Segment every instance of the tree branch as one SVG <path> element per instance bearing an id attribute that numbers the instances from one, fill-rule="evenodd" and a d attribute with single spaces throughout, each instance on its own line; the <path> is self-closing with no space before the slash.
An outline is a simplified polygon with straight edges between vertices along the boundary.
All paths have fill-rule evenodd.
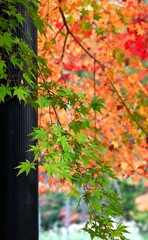
<path id="1" fill-rule="evenodd" d="M 59 6 L 59 10 L 61 14 L 63 21 L 65 27 L 67 31 L 67 34 L 71 35 L 71 36 L 83 50 L 87 55 L 95 61 L 95 63 L 98 63 L 104 73 L 105 71 L 105 65 L 103 64 L 90 53 L 79 41 L 71 31 L 69 28 L 69 27 L 64 14 L 61 8 Z M 117 95 L 120 101 L 123 105 L 131 118 L 144 133 L 148 134 L 148 133 L 139 122 L 135 119 L 133 119 L 133 115 L 123 99 L 122 98 L 118 91 L 113 83 L 109 80 L 110 84 Z"/>
<path id="2" fill-rule="evenodd" d="M 148 134 L 148 133 L 139 122 L 140 121 L 138 121 L 135 119 L 133 119 L 133 115 L 130 110 L 127 106 L 125 102 L 122 98 L 115 86 L 110 80 L 110 83 L 112 87 L 117 95 L 120 101 L 123 105 L 131 118 L 137 125 L 145 134 Z"/>
<path id="3" fill-rule="evenodd" d="M 90 53 L 78 40 L 74 35 L 69 28 L 69 27 L 66 20 L 65 16 L 61 8 L 59 8 L 59 10 L 61 14 L 64 24 L 64 25 L 66 28 L 68 34 L 72 36 L 72 37 L 83 50 L 88 56 L 96 61 L 100 66 L 103 71 L 105 70 L 105 68 L 104 64 L 103 64 Z"/>

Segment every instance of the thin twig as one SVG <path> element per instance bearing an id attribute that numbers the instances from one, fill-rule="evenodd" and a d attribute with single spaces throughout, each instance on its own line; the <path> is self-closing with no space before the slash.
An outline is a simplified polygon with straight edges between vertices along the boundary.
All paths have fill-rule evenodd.
<path id="1" fill-rule="evenodd" d="M 64 23 L 62 26 L 56 34 L 53 39 L 54 40 L 55 40 L 59 33 L 60 33 L 64 26 Z"/>
<path id="2" fill-rule="evenodd" d="M 66 44 L 68 36 L 68 32 L 65 37 L 62 51 L 62 54 L 60 60 L 56 63 L 58 64 L 63 60 L 65 51 Z"/>

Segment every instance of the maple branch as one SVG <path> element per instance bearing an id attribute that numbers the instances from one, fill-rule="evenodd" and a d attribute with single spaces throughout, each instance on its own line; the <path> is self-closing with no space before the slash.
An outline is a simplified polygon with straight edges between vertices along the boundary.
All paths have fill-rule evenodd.
<path id="1" fill-rule="evenodd" d="M 105 68 L 104 64 L 103 64 L 90 53 L 78 40 L 73 34 L 72 32 L 68 33 L 71 35 L 78 44 L 84 51 L 87 55 L 98 63 L 103 71 L 105 70 Z"/>
<path id="2" fill-rule="evenodd" d="M 67 34 L 71 35 L 71 36 L 83 50 L 87 55 L 95 61 L 96 64 L 97 62 L 103 71 L 104 73 L 105 69 L 105 65 L 103 64 L 90 53 L 79 41 L 71 31 L 69 28 L 69 27 L 64 14 L 61 8 L 59 6 L 59 10 L 61 14 L 64 24 L 65 27 L 67 31 Z M 120 101 L 123 105 L 132 119 L 137 125 L 144 133 L 148 134 L 148 133 L 141 125 L 138 120 L 134 119 L 133 120 L 133 115 L 128 107 L 122 98 L 118 91 L 113 83 L 109 80 L 110 83 L 113 89 L 117 95 Z"/>
<path id="3" fill-rule="evenodd" d="M 59 6 L 59 10 L 61 14 L 64 24 L 65 28 L 66 26 L 67 34 L 68 34 L 72 36 L 72 37 L 83 50 L 88 56 L 96 61 L 100 66 L 103 71 L 105 70 L 105 68 L 104 64 L 103 64 L 90 53 L 79 41 L 71 31 L 72 30 L 70 30 L 68 25 L 64 14 L 61 8 Z"/>
<path id="4" fill-rule="evenodd" d="M 127 106 L 125 102 L 122 98 L 118 91 L 113 83 L 109 80 L 110 83 L 112 87 L 116 93 L 120 101 L 123 105 L 132 119 L 142 131 L 146 134 L 148 134 L 148 133 L 139 122 L 138 120 L 134 119 L 133 120 L 133 115 L 130 110 Z"/>

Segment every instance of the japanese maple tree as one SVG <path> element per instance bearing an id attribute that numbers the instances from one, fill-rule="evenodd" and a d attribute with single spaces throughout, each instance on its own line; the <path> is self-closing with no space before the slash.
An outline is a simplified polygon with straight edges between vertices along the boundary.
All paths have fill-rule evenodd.
<path id="1" fill-rule="evenodd" d="M 31 145 L 29 151 L 34 152 L 34 162 L 22 161 L 18 167 L 18 175 L 24 172 L 28 175 L 31 169 L 35 169 L 38 164 L 40 172 L 39 179 L 42 192 L 47 190 L 47 186 L 43 184 L 45 180 L 52 192 L 56 189 L 69 190 L 67 196 L 75 195 L 78 199 L 78 204 L 83 198 L 89 207 L 89 219 L 85 225 L 84 230 L 90 233 L 92 240 L 95 236 L 104 239 L 125 239 L 124 234 L 127 230 L 123 225 L 115 223 L 116 216 L 122 216 L 121 200 L 116 192 L 112 190 L 111 183 L 119 177 L 128 177 L 133 175 L 133 182 L 137 182 L 141 177 L 145 179 L 145 185 L 147 185 L 147 171 L 148 157 L 147 153 L 148 135 L 148 122 L 147 107 L 148 103 L 147 82 L 147 36 L 148 30 L 147 17 L 148 7 L 142 1 L 128 0 L 111 1 L 107 0 L 41 0 L 38 4 L 38 12 L 36 11 L 37 3 L 34 1 L 8 0 L 8 9 L 2 17 L 3 23 L 0 39 L 0 45 L 12 65 L 20 70 L 23 80 L 11 86 L 10 77 L 5 58 L 0 61 L 1 78 L 6 83 L 0 85 L 0 101 L 5 102 L 7 97 L 17 97 L 20 102 L 26 103 L 39 110 L 39 127 L 34 128 L 30 135 L 33 141 L 37 140 L 37 145 Z M 38 55 L 35 54 L 23 40 L 13 36 L 11 31 L 15 31 L 26 19 L 18 12 L 16 6 L 18 2 L 24 5 L 30 17 L 39 31 L 38 38 Z M 34 80 L 36 70 L 38 74 L 38 85 Z M 4 19 L 6 13 L 9 17 L 9 22 Z M 18 54 L 13 51 L 17 46 Z M 10 22 L 10 29 L 6 29 Z M 80 192 L 83 186 L 84 192 Z"/>
<path id="2" fill-rule="evenodd" d="M 145 185 L 147 185 L 147 166 L 148 162 L 147 149 L 148 120 L 147 109 L 148 94 L 147 73 L 147 62 L 148 54 L 147 52 L 148 24 L 147 6 L 140 1 L 114 1 L 51 1 L 49 6 L 48 1 L 43 1 L 39 11 L 40 16 L 48 21 L 52 28 L 46 28 L 46 36 L 39 35 L 39 53 L 47 59 L 49 72 L 47 75 L 49 83 L 52 81 L 74 90 L 75 92 L 80 91 L 87 96 L 86 105 L 92 100 L 92 105 L 95 111 L 88 111 L 88 117 L 92 120 L 91 124 L 92 128 L 88 130 L 86 136 L 91 136 L 101 141 L 108 149 L 101 156 L 103 162 L 107 163 L 114 168 L 118 176 L 125 177 L 133 176 L 133 182 L 138 182 L 141 177 L 145 179 Z M 40 117 L 39 124 L 46 129 L 48 125 L 54 122 L 58 122 L 54 110 L 46 108 L 40 110 Z M 70 109 L 68 113 L 58 112 L 61 123 L 66 126 L 72 119 L 79 120 L 81 117 Z M 105 102 L 105 106 L 100 112 L 100 106 L 102 107 Z M 98 104 L 98 98 L 100 99 Z M 91 163 L 93 168 L 93 162 Z"/>

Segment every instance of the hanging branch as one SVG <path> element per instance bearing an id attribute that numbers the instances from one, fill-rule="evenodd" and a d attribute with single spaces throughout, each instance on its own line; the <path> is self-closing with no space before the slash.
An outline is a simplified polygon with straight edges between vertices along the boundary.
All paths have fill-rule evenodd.
<path id="1" fill-rule="evenodd" d="M 78 40 L 74 35 L 69 28 L 69 27 L 66 20 L 65 16 L 61 8 L 59 8 L 59 10 L 61 14 L 64 24 L 65 27 L 67 31 L 67 34 L 71 35 L 71 36 L 83 50 L 88 56 L 96 61 L 100 66 L 103 71 L 105 71 L 105 68 L 104 64 L 103 64 L 90 53 Z"/>
<path id="2" fill-rule="evenodd" d="M 130 110 L 127 106 L 125 102 L 122 98 L 118 91 L 113 83 L 109 80 L 110 83 L 112 87 L 116 93 L 120 101 L 123 105 L 127 111 L 132 120 L 136 123 L 139 128 L 146 134 L 148 134 L 148 133 L 139 122 L 135 119 L 133 119 L 133 115 Z"/>
<path id="3" fill-rule="evenodd" d="M 98 63 L 101 68 L 104 73 L 105 71 L 105 65 L 101 63 L 98 59 L 94 58 L 96 57 L 90 53 L 79 41 L 71 31 L 69 28 L 68 24 L 66 20 L 66 18 L 60 6 L 59 9 L 59 10 L 61 14 L 63 21 L 65 27 L 67 31 L 67 34 L 71 35 L 71 36 L 83 50 L 87 55 L 95 61 L 95 63 Z M 111 81 L 112 80 L 109 80 L 110 84 L 117 95 L 120 101 L 123 105 L 132 119 L 137 125 L 144 133 L 148 134 L 148 133 L 139 122 L 135 119 L 133 119 L 133 115 L 125 102 L 122 98 L 115 86 Z"/>

